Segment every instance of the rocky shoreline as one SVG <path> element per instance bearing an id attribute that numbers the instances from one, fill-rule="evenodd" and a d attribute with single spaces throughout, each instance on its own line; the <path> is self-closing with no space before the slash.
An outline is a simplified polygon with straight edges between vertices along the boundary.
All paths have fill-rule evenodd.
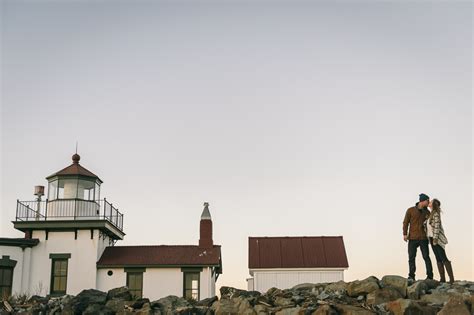
<path id="1" fill-rule="evenodd" d="M 206 315 L 242 314 L 246 315 L 261 314 L 290 315 L 367 315 L 371 314 L 416 315 L 446 314 L 465 315 L 474 315 L 474 282 L 458 281 L 452 284 L 439 282 L 432 280 L 424 280 L 411 283 L 405 278 L 398 276 L 386 276 L 379 280 L 373 276 L 360 281 L 317 284 L 301 284 L 289 289 L 281 290 L 273 287 L 263 294 L 258 292 L 241 290 L 229 287 L 222 287 L 220 300 L 216 297 L 198 301 L 187 300 L 180 297 L 170 296 L 154 301 L 145 298 L 134 299 L 126 287 L 117 288 L 106 292 L 91 289 L 82 291 L 78 296 L 46 297 L 34 296 L 25 300 L 13 299 L 3 305 L 0 315 L 12 314 L 37 315 L 62 314 L 66 315 L 81 314 L 127 315 L 131 314 L 150 315 L 187 314 Z"/>

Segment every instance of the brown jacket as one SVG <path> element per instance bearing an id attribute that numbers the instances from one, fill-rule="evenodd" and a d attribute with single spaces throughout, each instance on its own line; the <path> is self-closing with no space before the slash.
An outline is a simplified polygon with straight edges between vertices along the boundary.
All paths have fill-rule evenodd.
<path id="1" fill-rule="evenodd" d="M 408 209 L 405 216 L 403 223 L 403 235 L 408 235 L 408 240 L 423 240 L 427 239 L 425 222 L 429 216 L 430 212 L 428 209 L 419 209 L 415 206 Z"/>

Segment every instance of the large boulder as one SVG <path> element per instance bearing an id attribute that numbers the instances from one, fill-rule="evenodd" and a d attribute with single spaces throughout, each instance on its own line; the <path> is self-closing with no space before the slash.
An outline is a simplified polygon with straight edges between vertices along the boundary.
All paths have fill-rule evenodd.
<path id="1" fill-rule="evenodd" d="M 285 308 L 280 310 L 275 313 L 275 315 L 297 315 L 304 314 L 304 311 L 299 307 L 294 307 L 292 308 Z"/>
<path id="2" fill-rule="evenodd" d="M 365 309 L 364 308 L 350 305 L 336 305 L 335 307 L 339 313 L 339 314 L 344 315 L 372 315 L 376 314 L 375 312 Z"/>
<path id="3" fill-rule="evenodd" d="M 469 311 L 469 307 L 466 302 L 462 297 L 452 297 L 446 304 L 438 314 L 439 315 L 448 315 L 452 314 L 461 315 L 471 315 L 471 312 Z"/>
<path id="4" fill-rule="evenodd" d="M 131 301 L 132 299 L 132 295 L 127 287 L 124 286 L 124 287 L 115 288 L 108 291 L 107 296 L 107 300 L 116 299 L 118 299 L 126 301 Z"/>
<path id="5" fill-rule="evenodd" d="M 290 298 L 286 298 L 281 296 L 277 296 L 276 298 L 275 296 L 274 302 L 275 306 L 287 307 L 291 306 L 295 306 L 295 302 Z"/>
<path id="6" fill-rule="evenodd" d="M 112 310 L 108 308 L 104 305 L 98 304 L 91 304 L 81 313 L 84 315 L 115 315 L 116 313 Z"/>
<path id="7" fill-rule="evenodd" d="M 105 305 L 106 301 L 107 295 L 106 293 L 98 290 L 92 289 L 87 289 L 89 290 L 84 290 L 79 293 L 76 297 L 72 299 L 71 304 L 72 302 L 72 309 L 74 314 L 81 314 L 92 304 Z"/>
<path id="8" fill-rule="evenodd" d="M 333 308 L 329 305 L 323 305 L 319 307 L 310 315 L 338 315 L 338 312 Z"/>
<path id="9" fill-rule="evenodd" d="M 218 297 L 216 296 L 213 297 L 201 300 L 196 303 L 196 306 L 200 306 L 211 307 L 213 303 L 217 301 L 218 299 Z"/>
<path id="10" fill-rule="evenodd" d="M 365 295 L 379 289 L 378 279 L 374 277 L 369 277 L 365 279 L 360 281 L 358 280 L 351 282 L 347 285 L 347 294 L 352 297 L 357 297 L 361 295 Z"/>
<path id="11" fill-rule="evenodd" d="M 405 278 L 400 276 L 392 275 L 387 275 L 389 276 L 384 276 L 380 282 L 382 288 L 383 287 L 390 287 L 395 289 L 399 291 L 403 298 L 405 298 L 407 294 L 408 280 Z"/>
<path id="12" fill-rule="evenodd" d="M 366 303 L 370 305 L 376 305 L 396 300 L 404 297 L 396 288 L 388 287 L 384 287 L 386 288 L 379 289 L 372 292 L 367 295 L 366 299 Z"/>
<path id="13" fill-rule="evenodd" d="M 189 307 L 191 306 L 189 302 L 185 299 L 181 297 L 171 295 L 169 296 L 168 296 L 152 302 L 150 306 L 154 309 L 159 309 L 162 314 L 166 315 L 171 314 L 169 315 L 174 314 L 175 309 L 179 307 Z"/>
<path id="14" fill-rule="evenodd" d="M 435 289 L 439 284 L 440 283 L 434 280 L 420 280 L 422 281 L 417 281 L 415 282 L 407 288 L 407 295 L 408 299 L 417 300 L 423 295 L 427 294 L 430 290 Z"/>
<path id="15" fill-rule="evenodd" d="M 347 294 L 346 293 L 348 284 L 343 281 L 339 281 L 330 284 L 326 286 L 325 291 L 334 293 L 337 295 Z"/>
<path id="16" fill-rule="evenodd" d="M 420 304 L 418 302 L 407 299 L 398 299 L 398 300 L 390 302 L 385 305 L 385 309 L 394 315 L 436 315 L 438 310 L 435 308 Z"/>
<path id="17" fill-rule="evenodd" d="M 215 315 L 251 315 L 257 314 L 253 308 L 247 300 L 243 297 L 237 297 L 235 298 L 228 298 L 217 301 L 212 305 L 211 309 Z"/>
<path id="18" fill-rule="evenodd" d="M 438 305 L 443 305 L 447 303 L 451 298 L 456 297 L 462 297 L 462 295 L 457 293 L 451 293 L 438 291 L 431 294 L 429 294 L 423 295 L 420 299 L 421 301 L 429 304 Z"/>

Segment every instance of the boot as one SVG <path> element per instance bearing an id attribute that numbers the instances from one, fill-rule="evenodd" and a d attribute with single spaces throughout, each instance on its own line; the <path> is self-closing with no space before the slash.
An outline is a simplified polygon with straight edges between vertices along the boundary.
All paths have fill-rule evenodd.
<path id="1" fill-rule="evenodd" d="M 444 266 L 445 264 L 446 270 L 450 279 L 449 282 L 450 284 L 451 282 L 451 284 L 455 281 L 454 278 L 452 266 L 450 261 L 445 261 Z"/>
<path id="2" fill-rule="evenodd" d="M 440 277 L 440 282 L 442 283 L 446 282 L 445 276 L 445 272 L 444 265 L 442 262 L 438 262 L 437 264 Z"/>

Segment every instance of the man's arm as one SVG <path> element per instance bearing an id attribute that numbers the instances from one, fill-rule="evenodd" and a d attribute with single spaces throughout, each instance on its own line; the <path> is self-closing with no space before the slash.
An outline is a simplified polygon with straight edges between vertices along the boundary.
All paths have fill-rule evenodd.
<path id="1" fill-rule="evenodd" d="M 408 229 L 410 222 L 411 217 L 410 214 L 409 208 L 406 212 L 406 214 L 403 223 L 403 236 L 405 241 L 407 241 Z"/>

